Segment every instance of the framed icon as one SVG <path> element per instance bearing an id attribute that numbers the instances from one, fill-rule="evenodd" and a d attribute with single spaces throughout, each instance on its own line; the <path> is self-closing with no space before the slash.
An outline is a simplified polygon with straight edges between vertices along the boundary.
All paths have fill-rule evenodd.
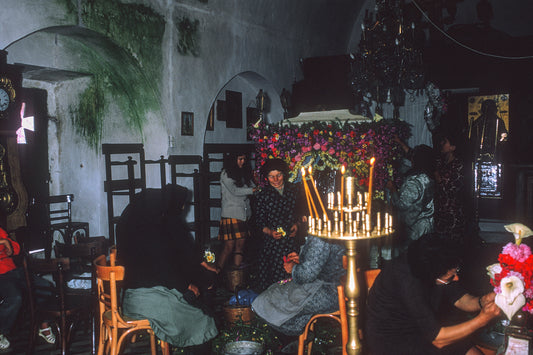
<path id="1" fill-rule="evenodd" d="M 181 117 L 181 135 L 184 136 L 193 136 L 194 134 L 194 113 L 190 112 L 182 112 Z"/>

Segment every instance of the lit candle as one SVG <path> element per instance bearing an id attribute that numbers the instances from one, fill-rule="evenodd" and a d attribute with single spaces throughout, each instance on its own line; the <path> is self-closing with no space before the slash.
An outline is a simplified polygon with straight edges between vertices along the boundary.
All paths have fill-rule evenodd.
<path id="1" fill-rule="evenodd" d="M 371 215 L 372 192 L 373 176 L 373 175 L 375 159 L 373 156 L 370 161 L 370 165 L 369 182 L 368 196 L 367 207 L 367 214 L 370 215 Z"/>
<path id="2" fill-rule="evenodd" d="M 341 208 L 341 210 L 343 206 L 344 188 L 344 181 L 345 167 L 343 164 L 341 167 L 341 198 L 340 202 Z"/>
<path id="3" fill-rule="evenodd" d="M 381 216 L 380 212 L 377 212 L 376 217 L 377 229 L 379 233 L 381 230 Z"/>
<path id="4" fill-rule="evenodd" d="M 318 216 L 314 202 L 310 193 L 310 191 L 306 181 L 305 173 L 305 169 L 301 167 L 302 179 L 305 193 L 309 211 L 312 219 L 314 215 Z"/>
<path id="5" fill-rule="evenodd" d="M 342 204 L 341 197 L 341 192 L 338 191 L 337 194 L 337 198 L 338 208 L 339 210 L 343 208 L 342 207 L 341 202 Z"/>
<path id="6" fill-rule="evenodd" d="M 363 207 L 363 200 L 362 196 L 363 197 L 361 193 L 359 192 L 357 192 L 358 202 L 358 207 L 361 208 Z"/>
<path id="7" fill-rule="evenodd" d="M 324 216 L 327 221 L 327 215 L 326 210 L 323 204 L 323 202 L 316 185 L 312 176 L 312 168 L 313 167 L 309 166 L 309 173 L 311 182 L 313 186 L 314 190 L 319 202 Z M 318 214 L 317 212 L 317 216 L 318 218 Z"/>
<path id="8" fill-rule="evenodd" d="M 353 189 L 353 184 L 354 178 L 351 176 L 350 176 L 346 178 L 346 194 L 348 198 L 348 207 L 350 208 L 352 207 Z"/>

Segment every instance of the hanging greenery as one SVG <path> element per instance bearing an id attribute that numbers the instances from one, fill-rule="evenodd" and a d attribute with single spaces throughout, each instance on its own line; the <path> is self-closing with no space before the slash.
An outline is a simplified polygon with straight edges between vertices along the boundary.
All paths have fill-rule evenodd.
<path id="1" fill-rule="evenodd" d="M 177 22 L 178 36 L 178 44 L 177 48 L 179 53 L 183 55 L 190 54 L 194 56 L 198 56 L 199 54 L 198 41 L 199 35 L 198 31 L 199 25 L 199 21 L 195 20 L 193 21 L 186 17 L 184 17 Z"/>
<path id="2" fill-rule="evenodd" d="M 103 121 L 103 114 L 106 103 L 104 91 L 101 78 L 96 77 L 85 91 L 80 95 L 78 108 L 72 112 L 71 117 L 77 134 L 83 137 L 85 137 L 90 147 L 97 149 L 99 146 L 101 140 Z"/>

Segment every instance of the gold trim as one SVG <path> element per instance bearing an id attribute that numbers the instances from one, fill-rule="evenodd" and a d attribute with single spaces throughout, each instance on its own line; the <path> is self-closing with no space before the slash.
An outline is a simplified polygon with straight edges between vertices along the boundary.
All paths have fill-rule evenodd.
<path id="1" fill-rule="evenodd" d="M 10 98 L 10 103 L 14 103 L 16 95 L 16 92 L 12 84 L 12 82 L 9 78 L 5 77 L 0 77 L 0 88 L 4 89 L 8 94 Z"/>

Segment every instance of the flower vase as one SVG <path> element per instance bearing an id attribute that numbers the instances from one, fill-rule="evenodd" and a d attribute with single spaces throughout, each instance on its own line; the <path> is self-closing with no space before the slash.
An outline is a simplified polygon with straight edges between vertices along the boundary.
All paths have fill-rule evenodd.
<path id="1" fill-rule="evenodd" d="M 533 354 L 532 344 L 533 332 L 528 328 L 529 317 L 529 313 L 521 310 L 516 312 L 505 329 L 504 334 L 504 341 L 502 345 L 497 351 L 497 355 L 518 355 Z"/>

